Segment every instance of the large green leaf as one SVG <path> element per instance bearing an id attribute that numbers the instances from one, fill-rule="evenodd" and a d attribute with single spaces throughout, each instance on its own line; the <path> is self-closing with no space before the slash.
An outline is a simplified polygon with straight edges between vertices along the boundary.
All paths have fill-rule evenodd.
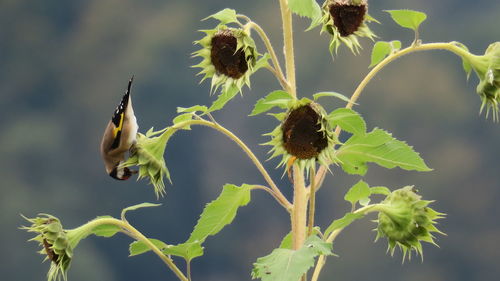
<path id="1" fill-rule="evenodd" d="M 343 130 L 353 134 L 366 134 L 366 124 L 364 120 L 358 113 L 351 109 L 343 108 L 339 108 L 330 113 L 327 118 L 331 126 L 339 126 Z"/>
<path id="2" fill-rule="evenodd" d="M 183 258 L 188 262 L 197 257 L 202 256 L 204 252 L 200 242 L 196 241 L 197 242 L 188 242 L 177 245 L 167 247 L 167 248 L 163 249 L 163 253 L 167 255 L 171 255 L 178 256 Z"/>
<path id="3" fill-rule="evenodd" d="M 208 236 L 214 235 L 221 231 L 224 227 L 232 222 L 236 215 L 239 207 L 247 205 L 249 203 L 251 196 L 250 197 L 251 186 L 245 184 L 240 187 L 230 184 L 226 184 L 218 198 L 206 205 L 196 225 L 187 242 L 198 242 L 203 243 Z"/>
<path id="4" fill-rule="evenodd" d="M 364 175 L 367 171 L 367 163 L 372 162 L 386 168 L 390 168 L 399 167 L 406 170 L 427 171 L 431 170 L 425 163 L 418 153 L 404 142 L 395 139 L 390 134 L 383 130 L 376 128 L 370 133 L 363 135 L 354 135 L 350 138 L 341 146 L 337 152 L 337 156 L 344 171 L 350 174 L 355 174 Z"/>
<path id="5" fill-rule="evenodd" d="M 313 20 L 313 22 L 317 21 L 321 16 L 321 9 L 319 5 L 316 1 L 317 0 L 288 0 L 288 4 L 291 11 L 296 14 L 300 16 L 307 17 Z"/>
<path id="6" fill-rule="evenodd" d="M 394 21 L 399 25 L 403 27 L 417 31 L 419 26 L 426 18 L 427 17 L 425 13 L 417 11 L 402 9 L 404 10 L 386 10 L 391 16 Z"/>
<path id="7" fill-rule="evenodd" d="M 300 279 L 302 275 L 306 273 L 314 264 L 315 257 L 319 255 L 332 255 L 331 251 L 332 245 L 323 241 L 316 236 L 310 236 L 299 250 L 295 250 L 280 248 L 273 250 L 272 253 L 264 257 L 258 258 L 252 271 L 252 278 L 259 278 L 264 281 L 296 281 Z"/>
<path id="8" fill-rule="evenodd" d="M 401 46 L 401 42 L 397 40 L 396 40 L 388 42 L 384 41 L 379 41 L 374 44 L 371 55 L 371 63 L 369 67 L 373 67 L 379 63 L 390 54 L 400 50 Z"/>
<path id="9" fill-rule="evenodd" d="M 288 102 L 291 98 L 290 94 L 285 91 L 281 90 L 277 90 L 270 93 L 266 96 L 263 98 L 259 99 L 255 105 L 253 110 L 250 116 L 254 116 L 268 111 L 275 107 L 286 108 Z M 278 102 L 275 101 L 280 101 Z"/>

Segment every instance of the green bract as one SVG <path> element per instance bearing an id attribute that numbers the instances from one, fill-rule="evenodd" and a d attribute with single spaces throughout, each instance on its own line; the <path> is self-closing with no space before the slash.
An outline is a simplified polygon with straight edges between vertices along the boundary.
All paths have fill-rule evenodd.
<path id="1" fill-rule="evenodd" d="M 59 219 L 51 215 L 45 214 L 40 214 L 39 217 L 33 218 L 24 218 L 32 224 L 27 227 L 21 227 L 29 232 L 35 232 L 37 235 L 29 241 L 38 241 L 42 248 L 39 253 L 45 256 L 45 260 L 51 260 L 51 266 L 47 275 L 48 281 L 54 281 L 62 279 L 67 280 L 67 272 L 70 266 L 73 254 L 73 247 L 70 243 L 66 230 L 64 230 Z"/>
<path id="2" fill-rule="evenodd" d="M 498 122 L 499 118 L 500 88 L 500 42 L 497 42 L 490 44 L 483 56 L 476 56 L 471 59 L 470 62 L 476 73 L 480 81 L 477 87 L 477 92 L 482 99 L 481 112 L 486 106 L 486 116 L 488 116 L 490 111 L 492 112 L 492 118 Z"/>
<path id="3" fill-rule="evenodd" d="M 329 47 L 331 53 L 336 52 L 341 44 L 345 45 L 355 54 L 359 53 L 361 46 L 358 39 L 360 37 L 366 37 L 373 40 L 376 36 L 370 29 L 366 23 L 375 20 L 368 15 L 368 5 L 366 0 L 357 1 L 347 0 L 326 0 L 322 7 L 323 13 L 322 21 L 323 23 L 322 32 L 324 31 L 328 32 L 331 36 Z"/>
<path id="4" fill-rule="evenodd" d="M 411 251 L 415 251 L 422 256 L 422 248 L 421 241 L 435 244 L 432 233 L 434 232 L 442 234 L 435 226 L 436 220 L 444 217 L 444 214 L 435 211 L 427 206 L 434 201 L 422 200 L 420 196 L 415 193 L 412 186 L 407 186 L 394 191 L 389 195 L 378 206 L 379 214 L 378 219 L 377 238 L 386 237 L 388 241 L 388 250 L 392 255 L 397 245 L 403 252 L 403 261 L 408 253 L 409 259 L 411 256 Z"/>

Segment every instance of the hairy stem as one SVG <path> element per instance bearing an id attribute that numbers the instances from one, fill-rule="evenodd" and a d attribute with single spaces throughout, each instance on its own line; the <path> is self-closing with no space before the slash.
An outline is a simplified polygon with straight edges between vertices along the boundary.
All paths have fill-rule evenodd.
<path id="1" fill-rule="evenodd" d="M 308 227 L 307 236 L 310 236 L 312 233 L 314 225 L 315 208 L 316 208 L 315 204 L 316 184 L 315 180 L 315 176 L 310 176 L 309 197 L 309 205 L 308 212 L 309 210 L 308 221 Z M 310 175 L 315 175 L 316 173 L 316 169 L 315 164 L 311 169 Z"/>
<path id="2" fill-rule="evenodd" d="M 292 209 L 292 205 L 281 192 L 259 160 L 246 144 L 229 130 L 223 127 L 217 123 L 204 120 L 191 120 L 182 122 L 175 124 L 173 128 L 180 128 L 192 125 L 201 125 L 209 127 L 215 129 L 220 132 L 227 136 L 237 144 L 244 151 L 254 164 L 262 175 L 271 188 L 272 189 L 267 192 L 271 191 L 274 195 L 273 196 L 289 213 Z"/>
<path id="3" fill-rule="evenodd" d="M 293 165 L 294 194 L 293 203 L 293 210 L 291 216 L 292 235 L 293 245 L 293 249 L 296 250 L 300 248 L 303 244 L 305 240 L 306 236 L 306 229 L 307 207 L 308 200 L 307 199 L 307 190 L 305 186 L 304 177 L 303 171 L 297 165 Z"/>
<path id="4" fill-rule="evenodd" d="M 296 98 L 296 86 L 295 69 L 293 41 L 293 36 L 292 15 L 288 5 L 288 0 L 279 0 L 282 20 L 283 27 L 284 43 L 284 51 L 286 71 L 286 75 L 288 83 L 287 92 L 291 94 L 292 97 Z"/>

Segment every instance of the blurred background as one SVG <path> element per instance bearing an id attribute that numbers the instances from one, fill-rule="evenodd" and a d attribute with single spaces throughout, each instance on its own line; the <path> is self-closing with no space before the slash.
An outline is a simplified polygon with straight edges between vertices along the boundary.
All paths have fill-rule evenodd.
<path id="1" fill-rule="evenodd" d="M 33 236 L 17 228 L 25 223 L 19 214 L 32 217 L 41 212 L 57 215 L 66 228 L 73 228 L 99 215 L 119 216 L 121 208 L 143 202 L 160 202 L 163 206 L 130 213 L 129 220 L 147 235 L 173 244 L 185 241 L 205 204 L 216 198 L 224 183 L 265 183 L 259 173 L 237 146 L 224 136 L 210 129 L 198 127 L 177 133 L 167 146 L 166 159 L 174 185 L 167 187 L 167 196 L 157 201 L 147 181 L 116 182 L 105 173 L 98 149 L 102 133 L 132 74 L 136 77 L 132 91 L 135 110 L 142 133 L 151 127 L 162 128 L 170 124 L 177 106 L 209 105 L 214 98 L 209 96 L 209 82 L 199 84 L 198 69 L 189 68 L 200 60 L 189 57 L 198 47 L 191 44 L 203 35 L 196 30 L 212 28 L 216 22 L 199 20 L 227 6 L 249 16 L 266 29 L 280 56 L 282 47 L 281 26 L 277 1 L 260 0 L 248 1 L 89 0 L 57 1 L 0 0 L 0 216 L 3 256 L 0 271 L 3 280 L 44 280 L 49 266 L 37 252 L 36 242 L 25 242 Z M 449 214 L 440 224 L 440 229 L 449 235 L 437 237 L 440 248 L 424 244 L 424 263 L 418 257 L 402 264 L 399 251 L 393 258 L 386 254 L 386 241 L 375 242 L 374 224 L 367 219 L 355 223 L 338 238 L 333 250 L 340 256 L 329 258 L 320 280 L 493 280 L 500 276 L 500 148 L 500 125 L 479 115 L 480 100 L 475 93 L 477 79 L 474 75 L 467 81 L 458 57 L 442 50 L 406 56 L 387 67 L 368 85 L 355 109 L 363 115 L 370 128 L 381 127 L 413 146 L 434 170 L 426 173 L 382 169 L 372 165 L 364 179 L 372 186 L 383 185 L 394 189 L 414 184 L 426 199 L 434 199 L 433 209 Z M 241 210 L 233 224 L 205 243 L 205 255 L 192 262 L 194 280 L 217 281 L 249 280 L 253 261 L 276 248 L 289 227 L 289 217 L 269 195 L 254 191 L 252 202 Z M 370 25 L 381 40 L 401 40 L 406 47 L 413 39 L 413 32 L 397 27 L 383 10 L 407 8 L 427 12 L 428 18 L 420 28 L 423 42 L 456 40 L 466 44 L 474 54 L 482 54 L 489 44 L 500 39 L 500 2 L 493 0 L 450 0 L 434 1 L 387 0 L 370 2 L 370 14 L 383 24 Z M 298 90 L 300 97 L 320 91 L 335 91 L 350 95 L 367 72 L 372 42 L 362 40 L 364 52 L 356 57 L 343 47 L 333 63 L 328 52 L 328 38 L 316 29 L 307 33 L 308 20 L 294 17 Z M 174 276 L 153 253 L 128 258 L 129 237 L 118 235 L 111 239 L 92 237 L 80 243 L 69 274 L 70 281 L 89 281 L 176 280 Z M 257 99 L 280 86 L 268 71 L 261 70 L 252 77 L 252 89 L 244 89 L 244 97 L 236 97 L 223 111 L 215 113 L 216 119 L 243 139 L 261 159 L 266 159 L 268 147 L 259 146 L 268 139 L 261 135 L 278 125 L 268 116 L 247 117 Z M 325 182 L 318 198 L 317 222 L 323 228 L 350 208 L 343 198 L 345 191 L 360 178 L 336 170 Z M 283 171 L 274 169 L 279 160 L 264 162 L 290 199 L 291 186 L 286 178 L 279 180 Z M 343 104 L 325 99 L 325 106 L 329 111 Z M 262 52 L 261 40 L 255 39 Z"/>

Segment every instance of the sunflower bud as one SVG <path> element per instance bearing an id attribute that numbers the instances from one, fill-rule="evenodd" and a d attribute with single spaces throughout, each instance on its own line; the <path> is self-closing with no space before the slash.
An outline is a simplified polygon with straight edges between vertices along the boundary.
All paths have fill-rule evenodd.
<path id="1" fill-rule="evenodd" d="M 150 182 L 154 187 L 155 194 L 159 197 L 165 195 L 165 186 L 163 180 L 166 176 L 170 181 L 170 175 L 164 159 L 164 154 L 168 140 L 176 130 L 169 128 L 164 131 L 154 132 L 151 130 L 146 133 L 146 135 L 139 133 L 137 135 L 137 141 L 131 152 L 131 156 L 120 166 L 124 167 L 139 166 L 139 174 L 138 179 L 145 178 L 149 178 Z M 154 136 L 160 134 L 162 135 Z"/>
<path id="2" fill-rule="evenodd" d="M 282 123 L 269 134 L 272 140 L 264 144 L 274 146 L 271 150 L 273 158 L 279 155 L 284 155 L 279 167 L 286 164 L 294 158 L 301 168 L 306 168 L 308 171 L 317 161 L 321 164 L 328 165 L 332 163 L 334 159 L 334 145 L 337 143 L 336 138 L 327 120 L 327 116 L 323 108 L 319 105 L 307 99 L 298 100 L 291 101 L 285 117 Z"/>
<path id="3" fill-rule="evenodd" d="M 323 27 L 322 31 L 326 31 L 332 36 L 329 47 L 331 54 L 335 50 L 336 53 L 339 47 L 343 42 L 354 54 L 358 53 L 361 46 L 358 40 L 358 37 L 366 37 L 372 39 L 375 35 L 365 23 L 374 20 L 367 14 L 368 8 L 367 0 L 327 0 L 323 5 L 323 19 L 322 17 Z"/>
<path id="4" fill-rule="evenodd" d="M 48 281 L 53 281 L 58 280 L 62 277 L 65 281 L 67 278 L 67 272 L 71 263 L 73 252 L 73 247 L 70 243 L 70 239 L 68 238 L 67 231 L 63 229 L 59 219 L 53 216 L 46 214 L 40 214 L 40 216 L 35 218 L 24 218 L 32 224 L 27 227 L 21 227 L 29 232 L 35 232 L 37 235 L 29 241 L 38 241 L 42 248 L 39 253 L 45 256 L 45 260 L 51 260 L 51 266 L 47 275 Z"/>
<path id="5" fill-rule="evenodd" d="M 194 57 L 200 56 L 203 60 L 198 64 L 192 67 L 198 67 L 203 69 L 197 75 L 204 75 L 202 81 L 208 78 L 212 78 L 211 92 L 216 91 L 221 85 L 223 92 L 235 87 L 240 91 L 245 84 L 250 86 L 250 77 L 256 69 L 254 69 L 258 55 L 255 44 L 248 31 L 240 28 L 231 28 L 220 23 L 215 29 L 207 30 L 202 31 L 207 35 L 195 43 L 200 45 L 203 48 L 193 53 Z"/>
<path id="6" fill-rule="evenodd" d="M 483 56 L 476 56 L 472 55 L 466 58 L 478 76 L 480 81 L 477 87 L 477 92 L 482 100 L 481 111 L 486 107 L 486 115 L 488 116 L 490 111 L 492 111 L 493 120 L 498 122 L 499 118 L 498 114 L 500 99 L 500 42 L 496 42 L 491 44 L 490 44 Z"/>
<path id="7" fill-rule="evenodd" d="M 422 246 L 420 241 L 424 241 L 436 245 L 434 241 L 432 233 L 435 232 L 442 234 L 435 226 L 436 220 L 444 217 L 444 214 L 435 211 L 427 206 L 433 201 L 421 200 L 421 197 L 415 193 L 412 186 L 407 186 L 394 191 L 382 202 L 378 206 L 379 214 L 378 218 L 377 239 L 385 236 L 388 240 L 388 249 L 393 255 L 396 245 L 403 251 L 403 261 L 408 253 L 409 259 L 411 256 L 411 251 L 414 250 L 422 256 Z"/>

